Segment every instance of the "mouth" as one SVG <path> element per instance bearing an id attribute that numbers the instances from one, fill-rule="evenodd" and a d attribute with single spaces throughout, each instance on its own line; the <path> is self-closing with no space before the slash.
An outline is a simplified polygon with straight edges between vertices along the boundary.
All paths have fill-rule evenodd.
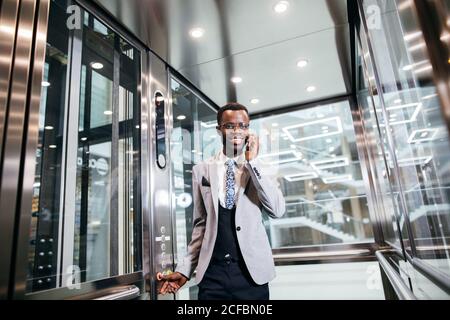
<path id="1" fill-rule="evenodd" d="M 230 142 L 231 142 L 235 145 L 240 145 L 244 143 L 244 137 L 240 136 L 232 136 L 234 137 L 230 137 Z"/>

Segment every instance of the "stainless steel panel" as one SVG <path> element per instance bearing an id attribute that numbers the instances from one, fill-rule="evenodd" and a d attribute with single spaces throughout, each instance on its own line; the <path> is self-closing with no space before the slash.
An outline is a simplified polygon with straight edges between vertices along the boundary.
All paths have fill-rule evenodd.
<path id="1" fill-rule="evenodd" d="M 144 160 L 141 164 L 142 178 L 143 241 L 144 252 L 143 257 L 144 276 L 151 299 L 157 299 L 157 292 L 156 273 L 169 269 L 173 263 L 173 256 L 171 243 L 173 239 L 172 232 L 172 221 L 170 208 L 170 185 L 169 164 L 162 170 L 156 164 L 156 116 L 154 98 L 155 92 L 161 92 L 165 98 L 166 106 L 166 124 L 169 118 L 168 93 L 168 78 L 165 64 L 157 57 L 149 52 L 142 60 L 142 94 L 141 135 L 141 155 Z M 168 132 L 166 132 L 166 144 L 168 147 L 169 139 Z M 160 244 L 164 244 L 164 249 Z"/>
<path id="2" fill-rule="evenodd" d="M 19 230 L 16 251 L 16 259 L 13 298 L 20 299 L 24 297 L 26 289 L 29 237 L 30 219 L 30 215 L 32 203 L 34 178 L 36 159 L 36 151 L 38 142 L 39 126 L 39 109 L 41 98 L 41 93 L 45 56 L 49 9 L 49 4 L 50 0 L 39 0 L 37 19 L 37 28 L 35 33 L 34 54 L 32 58 L 32 77 L 30 89 L 30 99 L 28 107 L 29 113 L 28 120 L 28 124 L 25 142 L 24 164 L 20 214 L 18 222 Z"/>
<path id="3" fill-rule="evenodd" d="M 152 53 L 150 53 L 150 99 L 149 103 L 150 109 L 149 117 L 150 121 L 149 130 L 150 153 L 147 159 L 150 165 L 150 176 L 146 178 L 150 180 L 150 198 L 144 199 L 144 201 L 150 201 L 152 228 L 152 236 L 151 241 L 153 250 L 152 254 L 153 258 L 152 271 L 149 275 L 153 277 L 151 280 L 153 282 L 157 272 L 162 272 L 172 270 L 173 262 L 173 236 L 171 206 L 171 201 L 170 186 L 171 182 L 170 171 L 170 157 L 169 153 L 170 131 L 168 127 L 171 114 L 168 98 L 168 75 L 165 63 Z M 156 92 L 161 92 L 165 98 L 166 110 L 165 116 L 166 118 L 166 163 L 168 164 L 164 169 L 160 169 L 157 165 L 156 158 L 156 108 L 154 98 Z M 156 298 L 156 291 L 152 291 L 152 298 Z M 155 290 L 156 286 L 151 287 Z"/>
<path id="4" fill-rule="evenodd" d="M 15 43 L 16 25 L 18 17 L 19 0 L 5 0 L 0 3 L 0 154 L 3 149 L 3 144 L 7 106 L 9 94 L 11 75 L 11 70 L 13 62 L 13 52 Z M 8 228 L 12 227 L 10 213 L 6 212 L 0 212 L 0 225 L 2 226 L 0 234 L 0 241 L 5 244 L 0 251 L 2 254 L 2 259 L 0 259 L 0 299 L 4 299 L 7 297 L 8 285 L 8 279 L 10 263 L 10 256 L 3 255 L 2 249 L 6 249 L 6 245 L 11 243 L 10 236 Z M 0 158 L 0 169 L 2 166 L 2 161 Z"/>
<path id="5" fill-rule="evenodd" d="M 142 206 L 143 240 L 142 238 L 143 256 L 143 270 L 146 287 L 146 291 L 150 292 L 150 296 L 154 297 L 156 293 L 153 269 L 153 263 L 154 259 L 153 250 L 153 222 L 152 209 L 150 176 L 151 172 L 151 164 L 149 160 L 151 155 L 151 139 L 150 135 L 151 125 L 151 115 L 150 78 L 150 53 L 142 54 L 141 61 L 141 146 L 141 176 Z"/>
<path id="6" fill-rule="evenodd" d="M 13 51 L 15 42 L 16 25 L 18 16 L 19 0 L 5 0 L 0 3 L 0 152 L 2 151 L 7 105 L 11 73 L 11 68 L 13 60 Z"/>
<path id="7" fill-rule="evenodd" d="M 170 158 L 167 153 L 167 166 L 163 170 L 158 167 L 156 160 L 156 116 L 154 96 L 156 92 L 161 92 L 165 98 L 166 108 L 165 121 L 169 125 L 170 113 L 170 106 L 168 102 L 168 76 L 165 63 L 149 51 L 142 59 L 142 98 L 141 129 L 141 155 L 143 160 L 141 164 L 142 184 L 143 243 L 143 267 L 147 290 L 150 294 L 150 299 L 157 299 L 157 290 L 156 273 L 172 269 L 173 259 L 173 250 L 172 246 L 173 236 L 173 223 L 171 215 L 170 194 Z M 169 147 L 169 131 L 166 131 L 166 146 Z"/>
<path id="8" fill-rule="evenodd" d="M 0 284 L 1 288 L 0 297 L 5 297 L 7 294 L 7 285 L 10 274 L 10 259 L 13 253 L 15 217 L 17 207 L 18 191 L 20 183 L 20 174 L 22 159 L 22 149 L 24 133 L 24 126 L 26 115 L 27 98 L 30 73 L 30 63 L 32 51 L 35 16 L 36 1 L 32 0 L 21 0 L 16 41 L 15 53 L 12 76 L 11 78 L 8 111 L 6 122 L 3 150 L 3 161 L 1 169 L 1 175 L 2 179 L 0 189 L 0 215 L 2 230 L 0 234 L 0 257 Z"/>

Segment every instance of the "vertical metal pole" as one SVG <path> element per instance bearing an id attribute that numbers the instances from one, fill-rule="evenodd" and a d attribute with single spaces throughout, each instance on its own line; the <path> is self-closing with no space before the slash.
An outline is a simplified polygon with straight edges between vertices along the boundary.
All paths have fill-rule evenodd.
<path id="1" fill-rule="evenodd" d="M 120 86 L 120 37 L 115 33 L 114 40 L 113 67 L 113 102 L 111 150 L 111 196 L 110 219 L 110 276 L 118 275 L 119 267 L 119 263 L 118 259 L 123 257 L 118 257 L 119 250 L 118 249 L 119 219 L 119 170 L 119 118 L 120 98 L 119 94 Z M 123 186 L 125 191 L 126 187 L 127 186 Z"/>

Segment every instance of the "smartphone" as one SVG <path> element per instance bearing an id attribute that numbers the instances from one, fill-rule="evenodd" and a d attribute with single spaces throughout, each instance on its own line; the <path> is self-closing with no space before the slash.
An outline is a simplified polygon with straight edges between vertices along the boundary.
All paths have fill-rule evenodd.
<path id="1" fill-rule="evenodd" d="M 248 135 L 245 139 L 246 151 L 246 152 L 250 152 L 249 139 Z"/>

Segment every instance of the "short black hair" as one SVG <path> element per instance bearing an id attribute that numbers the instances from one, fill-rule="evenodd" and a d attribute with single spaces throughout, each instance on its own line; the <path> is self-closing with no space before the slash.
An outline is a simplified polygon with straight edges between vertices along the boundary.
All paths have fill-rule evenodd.
<path id="1" fill-rule="evenodd" d="M 222 116 L 225 111 L 230 111 L 228 110 L 234 111 L 238 111 L 242 110 L 244 111 L 249 115 L 248 109 L 243 105 L 238 103 L 229 103 L 224 106 L 220 108 L 217 114 L 217 121 L 219 125 L 221 124 Z"/>

